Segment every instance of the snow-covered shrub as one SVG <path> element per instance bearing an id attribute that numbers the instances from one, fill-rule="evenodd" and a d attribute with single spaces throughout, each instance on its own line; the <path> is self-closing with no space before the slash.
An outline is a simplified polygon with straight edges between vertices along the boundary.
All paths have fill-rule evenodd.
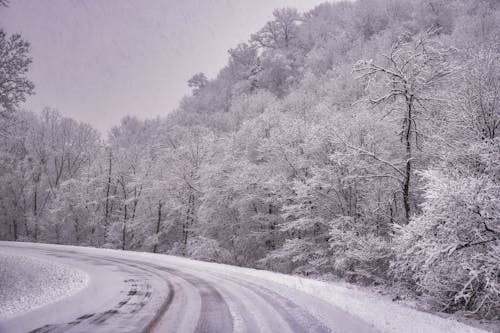
<path id="1" fill-rule="evenodd" d="M 422 174 L 427 181 L 424 194 L 426 200 L 423 206 L 423 213 L 414 219 L 406 226 L 400 228 L 397 232 L 395 251 L 396 259 L 392 266 L 395 279 L 402 282 L 419 293 L 435 307 L 447 311 L 463 310 L 473 312 L 489 318 L 498 318 L 500 313 L 500 186 L 494 177 L 454 172 L 429 171 Z"/>
<path id="2" fill-rule="evenodd" d="M 343 277 L 349 281 L 367 284 L 375 283 L 379 284 L 385 281 L 388 275 L 389 262 L 391 258 L 392 252 L 387 241 L 372 234 L 361 235 L 353 219 L 348 217 L 342 217 L 332 222 L 329 244 L 331 252 L 331 261 L 334 272 L 338 275 Z"/>
<path id="3" fill-rule="evenodd" d="M 124 221 L 117 221 L 112 223 L 109 227 L 108 232 L 106 239 L 107 240 L 105 244 L 102 246 L 105 248 L 118 249 L 122 247 L 122 243 L 124 232 L 124 227 L 126 227 L 126 225 L 122 222 Z"/>
<path id="4" fill-rule="evenodd" d="M 217 240 L 212 239 L 200 236 L 198 236 L 190 239 L 187 246 L 187 256 L 196 260 L 211 261 L 221 263 L 227 263 L 229 264 L 234 262 L 230 252 L 220 246 Z"/>
<path id="5" fill-rule="evenodd" d="M 281 248 L 271 252 L 264 258 L 259 261 L 260 265 L 276 271 L 287 273 L 292 273 L 309 276 L 310 275 L 316 275 L 327 272 L 331 266 L 330 263 L 330 256 L 327 250 L 323 245 L 323 247 L 310 240 L 295 238 L 293 239 L 287 239 Z"/>

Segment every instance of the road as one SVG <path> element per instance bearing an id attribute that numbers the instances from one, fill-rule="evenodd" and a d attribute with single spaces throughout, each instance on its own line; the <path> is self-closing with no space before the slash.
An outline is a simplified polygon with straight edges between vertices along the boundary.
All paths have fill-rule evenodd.
<path id="1" fill-rule="evenodd" d="M 90 275 L 90 283 L 86 288 L 74 295 L 0 323 L 0 333 L 26 332 L 39 333 L 72 332 L 145 332 L 209 332 L 224 333 L 229 332 L 268 333 L 287 332 L 376 332 L 372 326 L 352 316 L 324 300 L 279 283 L 247 274 L 244 269 L 235 268 L 225 269 L 223 265 L 203 263 L 168 256 L 83 248 L 35 244 L 15 244 L 1 243 L 0 250 L 6 248 L 17 253 L 76 267 Z"/>

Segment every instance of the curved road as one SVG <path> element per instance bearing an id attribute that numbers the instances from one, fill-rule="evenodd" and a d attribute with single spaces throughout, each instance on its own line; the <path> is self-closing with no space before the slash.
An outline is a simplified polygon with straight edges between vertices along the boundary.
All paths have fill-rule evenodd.
<path id="1" fill-rule="evenodd" d="M 209 332 L 224 333 L 229 332 L 268 333 L 287 332 L 376 332 L 372 326 L 344 312 L 330 303 L 282 284 L 248 274 L 245 269 L 205 263 L 169 256 L 88 248 L 35 244 L 9 243 L 2 242 L 0 247 L 16 253 L 73 266 L 86 272 L 90 277 L 90 283 L 86 288 L 74 295 L 0 323 L 0 333 L 28 332 L 37 333 L 70 332 L 145 332 Z"/>

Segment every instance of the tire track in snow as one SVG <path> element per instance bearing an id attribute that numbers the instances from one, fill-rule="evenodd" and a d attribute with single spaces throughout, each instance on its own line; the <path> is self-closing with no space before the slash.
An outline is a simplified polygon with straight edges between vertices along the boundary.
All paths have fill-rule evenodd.
<path id="1" fill-rule="evenodd" d="M 104 330 L 104 332 L 114 331 L 116 329 L 114 324 L 119 322 L 122 329 L 128 327 L 133 331 L 138 328 L 133 324 L 145 321 L 136 317 L 141 315 L 141 311 L 148 305 L 152 298 L 152 289 L 148 275 L 152 274 L 161 279 L 167 284 L 168 288 L 167 295 L 156 311 L 152 319 L 143 324 L 144 328 L 139 328 L 139 332 L 144 333 L 152 332 L 154 328 L 167 310 L 174 298 L 174 290 L 172 285 L 165 276 L 151 270 L 124 261 L 103 257 L 97 257 L 75 253 L 71 255 L 55 254 L 47 251 L 48 255 L 64 258 L 76 259 L 85 261 L 99 265 L 106 265 L 110 262 L 117 264 L 120 270 L 132 276 L 124 281 L 129 287 L 127 291 L 122 291 L 126 296 L 111 309 L 97 313 L 91 313 L 85 314 L 68 323 L 58 324 L 48 324 L 30 331 L 30 333 L 36 333 L 79 332 L 96 332 Z M 134 269 L 132 270 L 124 267 L 130 267 Z M 78 258 L 73 257 L 78 254 Z M 150 274 L 143 274 L 146 272 Z"/>
<path id="2" fill-rule="evenodd" d="M 105 276 L 112 272 L 117 278 L 114 285 L 120 284 L 113 293 L 109 293 L 108 300 L 95 307 L 85 305 L 89 309 L 95 309 L 93 313 L 82 312 L 72 320 L 70 315 L 65 323 L 41 326 L 31 333 L 86 332 L 108 332 L 153 333 L 188 332 L 245 333 L 310 332 L 321 333 L 343 331 L 341 326 L 331 325 L 331 320 L 322 316 L 325 311 L 318 313 L 304 305 L 301 298 L 276 289 L 269 285 L 255 281 L 250 277 L 226 274 L 217 270 L 207 269 L 169 262 L 151 261 L 147 258 L 96 254 L 77 251 L 68 251 L 51 250 L 42 252 L 47 256 L 55 256 L 71 260 L 92 271 L 99 272 Z M 98 300 L 106 300 L 99 297 L 99 292 L 107 283 L 101 279 L 97 289 Z"/>
<path id="3" fill-rule="evenodd" d="M 271 306 L 291 328 L 293 332 L 302 333 L 300 332 L 319 333 L 329 333 L 332 331 L 319 320 L 304 309 L 290 300 L 267 288 L 262 287 L 253 283 L 225 276 L 221 279 L 232 282 L 241 288 L 245 288 L 259 297 Z"/>
<path id="4" fill-rule="evenodd" d="M 193 275 L 171 268 L 143 262 L 130 260 L 132 261 L 127 261 L 128 266 L 132 262 L 137 264 L 137 268 L 146 266 L 178 277 L 186 281 L 195 287 L 201 298 L 201 306 L 200 315 L 195 330 L 196 333 L 214 332 L 234 332 L 234 327 L 230 310 L 228 305 L 218 290 L 208 282 Z"/>

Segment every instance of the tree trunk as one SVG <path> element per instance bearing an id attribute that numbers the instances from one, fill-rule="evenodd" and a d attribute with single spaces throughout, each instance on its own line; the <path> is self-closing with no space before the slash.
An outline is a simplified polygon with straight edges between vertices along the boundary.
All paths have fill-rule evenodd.
<path id="1" fill-rule="evenodd" d="M 106 190 L 105 212 L 104 221 L 104 229 L 105 227 L 104 236 L 104 243 L 106 243 L 107 235 L 108 235 L 109 219 L 109 208 L 110 202 L 109 197 L 111 186 L 112 163 L 112 154 L 110 150 L 109 155 L 109 161 L 108 176 L 108 180 Z"/>
<path id="2" fill-rule="evenodd" d="M 405 120 L 406 126 L 404 135 L 405 151 L 405 172 L 402 186 L 403 198 L 403 202 L 405 213 L 405 223 L 408 224 L 410 216 L 410 204 L 409 200 L 410 190 L 410 185 L 412 161 L 411 162 L 412 154 L 412 143 L 411 138 L 413 118 L 412 111 L 413 96 L 410 96 L 407 100 L 407 115 Z"/>
<path id="3" fill-rule="evenodd" d="M 128 211 L 127 206 L 125 203 L 124 210 L 124 218 L 122 232 L 122 250 L 125 250 L 126 246 L 126 238 L 127 228 L 126 230 L 127 224 L 127 220 L 128 218 L 127 213 Z M 126 197 L 125 195 L 125 199 L 126 201 Z"/>
<path id="4" fill-rule="evenodd" d="M 15 218 L 13 220 L 13 228 L 14 240 L 17 241 L 18 239 L 18 237 L 17 222 Z"/>
<path id="5" fill-rule="evenodd" d="M 160 200 L 158 203 L 158 215 L 155 232 L 158 238 L 161 226 L 162 208 L 162 204 Z M 155 242 L 153 250 L 154 253 L 157 253 L 157 242 Z"/>
<path id="6" fill-rule="evenodd" d="M 34 232 L 34 237 L 35 241 L 37 240 L 38 236 L 38 222 L 37 224 L 38 216 L 37 197 L 37 185 L 35 185 L 35 188 L 33 202 L 33 214 Z M 27 231 L 28 233 L 28 228 Z"/>
<path id="7" fill-rule="evenodd" d="M 183 247 L 184 245 L 183 253 L 184 257 L 187 253 L 187 246 L 189 235 L 189 228 L 191 225 L 194 219 L 194 194 L 190 193 L 188 197 L 188 204 L 185 223 L 183 225 Z"/>
<path id="8" fill-rule="evenodd" d="M 78 220 L 79 221 L 77 217 L 74 220 L 75 237 L 76 244 L 79 245 L 80 241 L 79 230 Z"/>

